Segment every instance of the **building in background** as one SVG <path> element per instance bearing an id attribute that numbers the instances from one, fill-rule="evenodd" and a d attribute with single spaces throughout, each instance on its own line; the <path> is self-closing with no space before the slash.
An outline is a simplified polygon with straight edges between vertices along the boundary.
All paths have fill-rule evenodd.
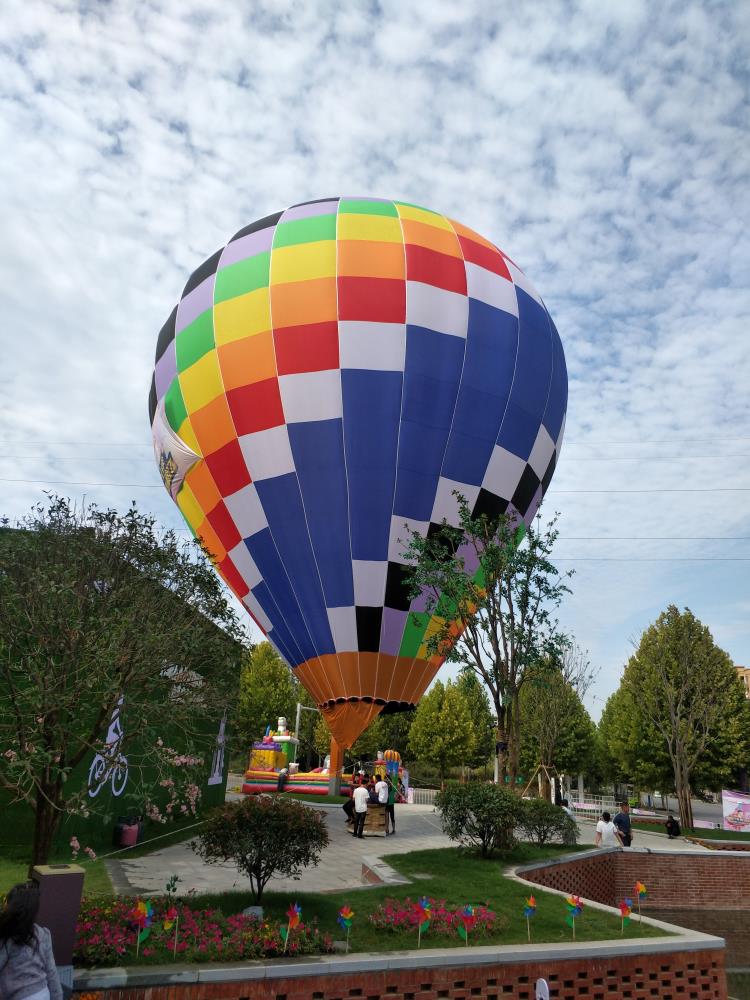
<path id="1" fill-rule="evenodd" d="M 750 700 L 750 667 L 735 665 L 739 678 L 743 685 L 745 692 L 745 696 Z"/>

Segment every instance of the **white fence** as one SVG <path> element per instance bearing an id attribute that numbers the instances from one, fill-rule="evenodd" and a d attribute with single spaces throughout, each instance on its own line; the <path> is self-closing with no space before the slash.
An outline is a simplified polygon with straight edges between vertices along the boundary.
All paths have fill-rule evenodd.
<path id="1" fill-rule="evenodd" d="M 437 790 L 429 788 L 420 788 L 410 787 L 409 792 L 409 804 L 433 805 L 437 794 Z"/>

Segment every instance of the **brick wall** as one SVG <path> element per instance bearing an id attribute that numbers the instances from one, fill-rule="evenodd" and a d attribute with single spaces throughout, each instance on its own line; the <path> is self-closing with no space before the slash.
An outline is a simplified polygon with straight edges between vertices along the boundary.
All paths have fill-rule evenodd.
<path id="1" fill-rule="evenodd" d="M 462 966 L 451 968 L 407 969 L 292 978 L 145 987 L 96 991 L 97 1000 L 440 1000 L 471 1000 L 474 996 L 485 1000 L 534 1000 L 534 984 L 540 976 L 548 980 L 551 997 L 560 1000 L 610 1000 L 614 997 L 635 1000 L 725 1000 L 727 996 L 722 950 L 670 952 L 602 959 L 580 958 L 567 960 Z"/>
<path id="2" fill-rule="evenodd" d="M 572 893 L 613 906 L 625 897 L 632 896 L 636 879 L 646 884 L 649 893 L 642 908 L 693 908 L 750 910 L 750 858 L 738 852 L 696 854 L 662 851 L 615 850 L 600 852 L 588 852 L 580 857 L 572 856 L 561 862 L 518 869 L 520 876 L 536 884 Z"/>

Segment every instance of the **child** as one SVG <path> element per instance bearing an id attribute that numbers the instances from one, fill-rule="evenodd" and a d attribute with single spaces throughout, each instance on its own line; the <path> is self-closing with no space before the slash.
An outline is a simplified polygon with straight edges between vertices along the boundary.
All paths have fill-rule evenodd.
<path id="1" fill-rule="evenodd" d="M 62 1000 L 62 990 L 53 955 L 50 931 L 35 923 L 39 907 L 39 888 L 34 882 L 17 884 L 8 894 L 4 908 L 0 915 L 0 996 L 9 1000 Z"/>
<path id="2" fill-rule="evenodd" d="M 666 829 L 669 839 L 675 839 L 681 835 L 681 830 L 679 822 L 674 818 L 672 814 L 669 814 L 668 818 L 665 824 Z"/>

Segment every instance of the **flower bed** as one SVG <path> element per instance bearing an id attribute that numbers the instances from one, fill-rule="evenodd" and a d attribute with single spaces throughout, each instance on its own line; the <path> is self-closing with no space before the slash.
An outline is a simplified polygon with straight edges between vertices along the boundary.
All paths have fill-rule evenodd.
<path id="1" fill-rule="evenodd" d="M 426 898 L 415 901 L 408 898 L 401 900 L 387 898 L 370 916 L 369 921 L 380 930 L 398 932 L 405 931 L 416 932 L 420 924 L 424 922 L 427 909 L 429 913 L 429 931 L 431 936 L 440 935 L 451 937 L 461 937 L 460 928 L 465 927 L 465 907 L 457 906 L 453 907 L 447 906 L 445 900 Z M 484 906 L 478 905 L 472 908 L 472 916 L 470 925 L 472 938 L 489 936 L 505 929 L 508 925 L 507 919 Z"/>
<path id="2" fill-rule="evenodd" d="M 166 898 L 151 899 L 152 910 L 148 934 L 137 949 L 136 944 L 139 927 L 132 898 L 116 898 L 102 906 L 95 899 L 83 899 L 78 921 L 73 962 L 79 966 L 101 966 L 140 962 L 168 962 L 176 958 L 183 962 L 236 961 L 278 956 L 285 952 L 279 924 L 241 915 L 226 916 L 216 909 L 193 909 L 181 903 L 175 905 Z M 290 933 L 286 953 L 291 955 L 322 954 L 333 950 L 332 938 L 318 930 L 317 921 L 302 923 Z"/>

